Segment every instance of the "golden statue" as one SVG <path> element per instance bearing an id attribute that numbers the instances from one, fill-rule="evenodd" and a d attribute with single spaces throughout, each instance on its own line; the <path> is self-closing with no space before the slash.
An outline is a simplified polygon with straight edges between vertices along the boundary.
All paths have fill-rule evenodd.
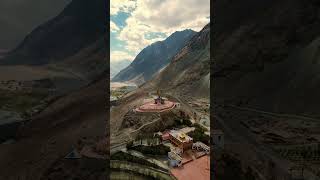
<path id="1" fill-rule="evenodd" d="M 164 104 L 164 99 L 161 98 L 161 92 L 158 88 L 157 93 L 158 96 L 155 100 L 155 104 Z"/>

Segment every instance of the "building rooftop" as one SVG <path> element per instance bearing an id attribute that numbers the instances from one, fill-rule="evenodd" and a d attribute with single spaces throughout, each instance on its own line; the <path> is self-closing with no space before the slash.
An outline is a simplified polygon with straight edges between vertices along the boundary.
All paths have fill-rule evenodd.
<path id="1" fill-rule="evenodd" d="M 168 132 L 166 132 L 162 134 L 162 139 L 164 140 L 168 140 L 169 138 L 170 137 Z"/>
<path id="2" fill-rule="evenodd" d="M 187 143 L 193 140 L 191 137 L 182 132 L 174 130 L 171 130 L 170 134 L 178 140 L 183 143 Z"/>
<path id="3" fill-rule="evenodd" d="M 174 152 L 168 152 L 168 156 L 173 159 L 175 160 L 182 161 L 182 157 L 181 157 L 177 154 Z"/>

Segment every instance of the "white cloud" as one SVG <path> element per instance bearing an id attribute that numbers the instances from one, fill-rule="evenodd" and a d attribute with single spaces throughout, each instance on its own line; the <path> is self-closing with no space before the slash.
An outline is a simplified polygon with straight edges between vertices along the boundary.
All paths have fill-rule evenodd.
<path id="1" fill-rule="evenodd" d="M 127 26 L 123 28 L 123 29 L 120 33 L 118 38 L 121 40 L 126 42 L 126 49 L 132 52 L 137 53 L 145 47 L 157 41 L 163 40 L 165 38 L 160 38 L 146 39 L 145 36 L 147 34 L 153 32 L 149 27 L 139 22 L 129 18 L 129 21 L 127 21 Z"/>
<path id="2" fill-rule="evenodd" d="M 128 60 L 133 61 L 134 57 L 134 56 L 129 54 L 129 53 L 122 51 L 111 51 L 110 56 L 110 61 L 113 62 L 117 62 L 125 60 Z"/>
<path id="3" fill-rule="evenodd" d="M 127 13 L 133 10 L 136 6 L 136 1 L 134 0 L 111 0 L 110 7 L 111 5 L 110 9 L 110 13 L 111 15 L 115 15 L 119 13 L 120 12 L 125 12 Z"/>
<path id="4" fill-rule="evenodd" d="M 210 0 L 137 0 L 137 8 L 132 12 L 132 17 L 150 26 L 157 31 L 161 32 L 180 29 L 191 28 L 191 27 L 195 30 L 200 30 L 204 26 L 203 21 L 206 17 L 210 16 Z"/>
<path id="5" fill-rule="evenodd" d="M 110 21 L 110 28 L 111 32 L 116 32 L 120 30 L 118 26 L 112 21 Z"/>
<path id="6" fill-rule="evenodd" d="M 176 31 L 180 31 L 186 29 L 191 29 L 198 31 L 202 29 L 209 21 L 208 17 L 210 16 L 210 0 L 136 0 L 136 7 L 131 9 L 131 15 L 126 21 L 126 25 L 120 32 L 118 39 L 127 43 L 126 49 L 132 52 L 137 53 L 147 46 L 156 41 L 163 40 L 163 38 L 147 39 L 146 40 L 145 35 L 150 33 L 161 32 L 166 34 L 167 36 L 171 34 Z M 117 1 L 118 3 L 114 4 L 114 7 L 118 7 L 119 11 L 125 11 L 129 9 L 129 5 L 123 8 L 124 3 L 122 0 L 121 2 Z M 112 0 L 113 4 L 114 0 Z"/>

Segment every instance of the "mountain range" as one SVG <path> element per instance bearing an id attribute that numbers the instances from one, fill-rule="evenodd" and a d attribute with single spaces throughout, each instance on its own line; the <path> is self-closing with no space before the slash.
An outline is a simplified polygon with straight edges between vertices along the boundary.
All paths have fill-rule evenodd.
<path id="1" fill-rule="evenodd" d="M 320 1 L 280 0 L 264 0 L 258 1 L 250 0 L 240 1 L 217 1 L 215 5 L 215 27 L 214 36 L 215 42 L 214 65 L 210 67 L 214 77 L 214 96 L 216 101 L 234 104 L 241 104 L 246 106 L 273 112 L 306 115 L 319 117 L 320 115 L 318 110 L 320 97 L 318 91 L 320 87 L 320 81 L 319 77 L 320 69 L 320 38 L 319 34 L 320 30 Z"/>
<path id="2" fill-rule="evenodd" d="M 123 135 L 129 134 L 141 125 L 153 123 L 154 119 L 153 116 L 144 115 L 132 116 L 130 114 L 132 109 L 140 106 L 152 94 L 160 90 L 163 96 L 176 99 L 175 101 L 179 101 L 183 106 L 189 108 L 186 104 L 193 103 L 209 103 L 210 91 L 210 22 L 201 31 L 194 34 L 170 60 L 168 64 L 155 74 L 149 80 L 142 84 L 135 90 L 127 94 L 117 101 L 117 105 L 112 107 L 110 110 L 110 146 L 112 149 L 127 140 L 127 137 Z M 155 124 L 151 129 L 158 131 L 159 127 Z M 160 126 L 166 126 L 162 122 Z"/>
<path id="3" fill-rule="evenodd" d="M 105 159 L 91 159 L 89 167 L 85 157 L 72 165 L 65 161 L 64 157 L 81 142 L 91 142 L 87 145 L 93 146 L 105 137 L 107 112 L 105 107 L 108 95 L 106 89 L 106 83 L 109 78 L 106 55 L 106 23 L 106 0 L 72 0 L 59 15 L 38 27 L 28 35 L 18 47 L 4 56 L 0 61 L 0 76 L 4 75 L 1 68 L 9 68 L 15 70 L 21 67 L 28 70 L 19 71 L 26 77 L 32 71 L 42 70 L 35 79 L 42 79 L 42 74 L 53 79 L 58 90 L 70 85 L 73 89 L 56 97 L 48 104 L 44 110 L 32 116 L 14 133 L 16 141 L 7 145 L 0 145 L 0 164 L 1 170 L 0 179 L 32 179 L 36 180 L 43 179 L 106 179 Z M 80 87 L 73 83 L 73 78 L 81 81 L 86 80 L 85 84 Z M 55 72 L 63 72 L 69 75 L 65 77 L 56 77 Z M 6 72 L 7 76 L 13 77 L 15 72 Z M 61 169 L 58 173 L 56 169 Z"/>
<path id="4" fill-rule="evenodd" d="M 106 57 L 107 52 L 106 37 L 106 25 L 105 3 L 101 0 L 94 0 L 89 3 L 85 0 L 74 0 L 66 6 L 62 12 L 55 17 L 40 25 L 29 34 L 25 38 L 17 47 L 3 56 L 0 61 L 0 76 L 5 76 L 14 80 L 22 81 L 26 78 L 30 79 L 30 72 L 39 70 L 41 73 L 33 72 L 40 75 L 33 80 L 48 78 L 52 80 L 60 93 L 65 93 L 86 85 L 97 78 L 103 72 L 108 69 L 108 65 Z M 8 74 L 7 68 L 12 69 L 19 69 L 20 74 L 18 79 L 13 72 Z"/>
<path id="5" fill-rule="evenodd" d="M 140 52 L 129 66 L 119 72 L 112 80 L 112 81 L 116 82 L 131 81 L 137 84 L 141 84 L 147 81 L 153 77 L 156 73 L 167 65 L 171 61 L 172 57 L 180 51 L 190 39 L 197 33 L 189 29 L 182 31 L 178 31 L 172 34 L 167 38 L 163 41 L 156 42 L 150 45 L 145 48 Z"/>
<path id="6" fill-rule="evenodd" d="M 54 1 L 48 0 L 21 0 L 17 1 L 3 0 L 0 3 L 0 35 L 0 49 L 10 49 L 14 48 L 22 41 L 26 34 L 32 31 L 35 27 L 44 22 L 54 17 L 63 10 L 66 5 L 72 1 L 70 0 L 58 0 Z"/>
<path id="7" fill-rule="evenodd" d="M 173 57 L 171 61 L 166 68 L 165 68 L 149 82 L 146 83 L 145 87 L 151 87 L 154 89 L 160 89 L 166 92 L 171 92 L 178 95 L 182 95 L 192 97 L 201 97 L 209 99 L 210 95 L 210 22 L 198 33 L 195 34 L 177 54 Z"/>
<path id="8" fill-rule="evenodd" d="M 106 20 L 104 11 L 98 11 L 95 9 L 103 9 L 104 3 L 100 0 L 94 0 L 89 3 L 84 0 L 75 0 L 66 6 L 66 7 L 59 15 L 34 29 L 30 34 L 26 36 L 22 43 L 16 48 L 4 59 L 0 61 L 1 64 L 10 65 L 42 65 L 59 62 L 65 58 L 73 55 L 85 48 L 97 42 L 97 40 L 104 37 Z"/>
<path id="9" fill-rule="evenodd" d="M 104 138 L 108 131 L 113 128 L 113 124 L 106 121 L 109 116 L 105 106 L 109 95 L 105 88 L 110 76 L 105 66 L 106 54 L 104 46 L 106 34 L 101 31 L 103 19 L 98 20 L 105 12 L 98 13 L 104 1 L 100 0 L 89 1 L 83 0 L 73 0 L 60 15 L 35 29 L 25 40 L 25 41 L 1 61 L 2 65 L 12 66 L 21 65 L 44 67 L 53 70 L 59 70 L 68 71 L 73 74 L 84 76 L 91 80 L 87 85 L 59 97 L 49 104 L 45 110 L 34 116 L 17 131 L 17 142 L 0 149 L 0 168 L 4 170 L 0 177 L 4 179 L 50 179 L 80 178 L 91 179 L 105 179 L 105 160 L 101 160 L 103 167 L 98 167 L 99 160 L 83 158 L 73 164 L 63 158 L 74 148 L 89 142 L 92 147 L 98 141 Z M 124 98 L 132 99 L 141 91 L 150 89 L 154 90 L 161 86 L 171 92 L 181 92 L 188 96 L 203 96 L 208 97 L 209 93 L 210 74 L 209 69 L 210 58 L 209 54 L 210 44 L 210 28 L 208 24 L 202 31 L 198 33 L 188 30 L 174 33 L 165 42 L 158 42 L 148 47 L 143 51 L 137 56 L 136 61 L 131 63 L 132 68 L 136 68 L 140 62 L 144 65 L 145 72 L 140 69 L 136 69 L 131 77 L 137 77 L 142 73 L 142 80 L 147 82 L 130 96 Z M 147 60 L 143 57 L 153 57 Z M 157 54 L 164 58 L 157 58 Z"/>
<path id="10" fill-rule="evenodd" d="M 130 65 L 131 61 L 129 60 L 121 60 L 123 61 L 110 62 L 110 78 L 112 78 L 116 75 L 122 70 L 128 66 Z"/>

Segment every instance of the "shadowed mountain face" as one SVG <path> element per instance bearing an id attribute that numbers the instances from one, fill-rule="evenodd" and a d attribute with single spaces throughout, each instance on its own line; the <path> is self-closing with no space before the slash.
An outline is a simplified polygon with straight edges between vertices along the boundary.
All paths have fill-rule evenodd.
<path id="1" fill-rule="evenodd" d="M 50 67 L 54 69 L 62 69 L 66 71 L 70 71 L 77 74 L 82 77 L 83 77 L 87 80 L 91 81 L 97 79 L 95 78 L 99 77 L 108 67 L 109 69 L 106 57 L 107 50 L 106 46 L 106 42 L 103 36 L 102 36 L 93 43 L 85 47 L 80 50 L 75 54 L 64 59 L 64 60 L 48 65 L 48 67 Z"/>
<path id="2" fill-rule="evenodd" d="M 183 30 L 185 31 L 176 32 L 163 41 L 154 43 L 142 50 L 128 67 L 124 69 L 113 78 L 112 81 L 117 82 L 129 81 L 133 81 L 138 84 L 140 84 L 152 78 L 152 76 L 158 72 L 162 68 L 168 64 L 173 56 L 180 51 L 182 47 L 184 47 L 186 42 L 192 38 L 195 32 L 191 30 Z"/>
<path id="3" fill-rule="evenodd" d="M 58 62 L 65 58 L 73 55 L 92 44 L 96 43 L 100 38 L 104 37 L 105 27 L 105 4 L 103 0 L 93 0 L 89 2 L 85 0 L 73 0 L 58 16 L 52 19 L 33 30 L 16 49 L 11 52 L 6 58 L 1 60 L 0 64 L 13 65 L 41 65 Z"/>
<path id="4" fill-rule="evenodd" d="M 207 24 L 200 32 L 193 36 L 190 41 L 187 42 L 186 46 L 181 49 L 173 58 L 172 62 L 158 75 L 145 85 L 146 87 L 150 86 L 157 89 L 161 89 L 166 92 L 172 92 L 177 93 L 181 95 L 185 95 L 195 97 L 202 97 L 209 98 L 210 92 L 210 24 Z"/>
<path id="5" fill-rule="evenodd" d="M 99 139 L 103 139 L 106 134 L 106 128 L 108 113 L 106 110 L 106 96 L 108 96 L 105 90 L 106 86 L 106 81 L 109 75 L 106 71 L 95 81 L 86 87 L 62 97 L 58 99 L 42 112 L 36 116 L 30 121 L 20 128 L 18 132 L 18 141 L 12 144 L 4 145 L 0 148 L 0 167 L 2 171 L 0 175 L 0 179 L 26 179 L 30 180 L 47 179 L 71 179 L 76 177 L 82 179 L 106 179 L 105 160 L 101 160 L 92 158 L 89 167 L 80 165 L 86 163 L 86 158 L 70 162 L 63 159 L 73 148 L 79 146 L 79 142 L 84 142 L 86 141 L 96 143 Z M 51 170 L 61 168 L 59 171 Z M 72 171 L 69 170 L 76 166 Z"/>
<path id="6" fill-rule="evenodd" d="M 71 4 L 59 15 L 55 18 L 40 26 L 31 33 L 17 49 L 10 53 L 9 57 L 4 60 L 3 64 L 42 65 L 37 67 L 29 66 L 33 68 L 47 68 L 53 71 L 67 71 L 76 76 L 90 78 L 88 85 L 77 88 L 67 93 L 57 97 L 42 111 L 34 115 L 17 130 L 15 139 L 18 140 L 12 144 L 0 146 L 0 170 L 1 168 L 0 179 L 30 179 L 34 180 L 43 179 L 106 179 L 105 159 L 84 158 L 70 162 L 63 159 L 73 148 L 82 149 L 86 146 L 95 149 L 100 139 L 105 139 L 106 131 L 106 120 L 108 116 L 106 108 L 106 101 L 105 97 L 110 95 L 106 93 L 106 81 L 109 77 L 105 61 L 106 54 L 104 24 L 105 26 L 105 15 L 110 13 L 104 9 L 106 0 L 73 0 Z M 67 78 L 63 83 L 74 87 Z M 8 66 L 14 68 L 19 66 Z"/>
<path id="7" fill-rule="evenodd" d="M 260 1 L 246 0 L 240 2 L 228 0 L 230 1 L 217 1 L 215 5 L 215 26 L 214 37 L 215 41 L 214 56 L 214 63 L 211 69 L 214 77 L 214 86 L 213 93 L 216 101 L 221 102 L 247 106 L 269 111 L 282 112 L 296 114 L 304 114 L 312 116 L 320 116 L 318 111 L 320 96 L 317 90 L 320 88 L 320 81 L 319 76 L 320 70 L 320 66 L 319 62 L 320 58 L 320 5 L 319 1 L 283 0 L 264 0 Z"/>
<path id="8" fill-rule="evenodd" d="M 5 49 L 10 50 L 14 48 L 22 41 L 26 34 L 30 33 L 35 27 L 60 13 L 63 9 L 71 0 L 54 0 L 56 1 L 48 0 L 18 0 L 14 1 L 10 0 L 1 0 L 0 3 L 0 39 L 0 49 Z"/>

